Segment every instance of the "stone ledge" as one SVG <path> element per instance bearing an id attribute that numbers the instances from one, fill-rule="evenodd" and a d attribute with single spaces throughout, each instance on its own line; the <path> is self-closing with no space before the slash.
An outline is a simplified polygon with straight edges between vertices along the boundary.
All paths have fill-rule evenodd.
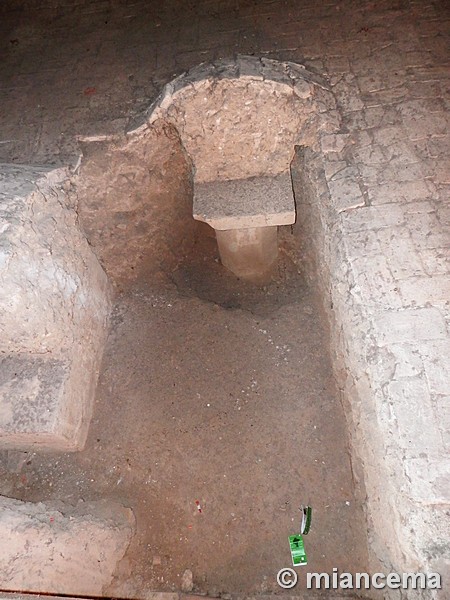
<path id="1" fill-rule="evenodd" d="M 296 213 L 290 173 L 286 173 L 273 177 L 254 177 L 246 179 L 200 183 L 196 183 L 194 187 L 194 198 L 193 213 L 194 219 L 205 222 L 217 230 L 241 229 L 291 224 L 295 222 Z"/>

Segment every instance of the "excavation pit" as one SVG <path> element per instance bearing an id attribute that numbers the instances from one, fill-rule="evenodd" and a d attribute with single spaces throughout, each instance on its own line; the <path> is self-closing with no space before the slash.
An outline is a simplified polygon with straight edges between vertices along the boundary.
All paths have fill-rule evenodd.
<path id="1" fill-rule="evenodd" d="M 298 529 L 296 514 L 300 504 L 312 504 L 315 516 L 308 542 L 311 571 L 443 571 L 449 563 L 443 522 L 448 501 L 445 393 L 448 389 L 448 274 L 445 265 L 444 151 L 445 117 L 437 86 L 423 86 L 414 78 L 423 72 L 406 63 L 412 53 L 399 51 L 424 38 L 410 30 L 417 6 L 389 13 L 386 41 L 376 39 L 383 30 L 381 13 L 361 9 L 362 30 L 344 36 L 348 61 L 335 54 L 340 41 L 322 34 L 334 17 L 304 31 L 330 42 L 333 52 L 319 61 L 315 42 L 311 71 L 294 63 L 240 56 L 235 60 L 204 63 L 171 81 L 132 129 L 124 131 L 123 113 L 101 133 L 95 107 L 110 101 L 102 86 L 74 90 L 89 106 L 75 108 L 66 83 L 68 59 L 35 76 L 30 72 L 19 74 L 12 102 L 29 127 L 16 127 L 8 115 L 0 150 L 12 161 L 53 163 L 75 151 L 75 137 L 60 135 L 72 109 L 85 135 L 76 139 L 80 149 L 69 170 L 2 164 L 0 268 L 2 355 L 0 434 L 2 445 L 0 493 L 33 503 L 16 512 L 46 520 L 44 534 L 60 516 L 48 514 L 62 498 L 68 503 L 61 524 L 78 504 L 103 499 L 134 510 L 137 528 L 128 548 L 129 526 L 125 527 L 119 554 L 108 562 L 96 589 L 88 590 L 82 574 L 69 579 L 65 593 L 149 599 L 149 592 L 179 590 L 183 571 L 193 571 L 194 591 L 215 595 L 277 592 L 274 574 L 290 560 L 286 537 Z M 196 188 L 277 177 L 288 172 L 292 170 L 298 220 L 292 225 L 265 225 L 227 231 L 279 229 L 277 245 L 273 233 L 260 265 L 274 269 L 264 286 L 247 281 L 223 267 L 230 244 L 223 247 L 192 218 Z M 64 43 L 40 34 L 39 25 L 10 40 L 11 64 L 27 68 L 28 38 L 64 54 L 72 30 L 63 23 Z M 30 556 L 25 536 L 16 535 L 19 547 L 11 562 L 26 589 Z M 21 92 L 26 79 L 43 92 L 47 74 L 53 79 L 47 108 Z M 120 96 L 127 78 L 108 82 Z M 60 100 L 68 110 L 60 118 L 51 112 Z M 53 69 L 60 73 L 64 93 L 57 93 Z M 433 159 L 424 158 L 420 140 L 425 138 Z M 391 41 L 396 19 L 402 46 Z M 104 552 L 97 545 L 92 562 L 103 561 Z M 138 95 L 147 95 L 148 71 Z M 160 81 L 169 81 L 174 70 L 170 67 Z M 112 327 L 105 347 L 109 314 Z M 401 70 L 385 68 L 403 61 Z M 326 80 L 316 73 L 330 68 Z"/>
<path id="2" fill-rule="evenodd" d="M 29 454 L 19 472 L 1 461 L 0 493 L 31 502 L 65 500 L 67 504 L 105 499 L 131 508 L 136 518 L 136 532 L 110 586 L 103 591 L 107 596 L 144 598 L 148 590 L 171 591 L 180 589 L 181 576 L 187 568 L 193 571 L 194 591 L 216 596 L 220 593 L 250 594 L 277 593 L 276 579 L 268 576 L 290 560 L 287 536 L 299 528 L 301 503 L 311 503 L 314 509 L 314 526 L 306 541 L 312 570 L 330 570 L 336 563 L 341 569 L 366 570 L 367 555 L 363 513 L 352 478 L 345 418 L 333 380 L 327 334 L 318 297 L 289 255 L 293 252 L 291 228 L 280 229 L 280 255 L 270 283 L 263 287 L 239 279 L 221 265 L 215 239 L 201 235 L 177 269 L 150 282 L 142 278 L 116 299 L 85 450 L 71 454 Z M 335 546 L 344 543 L 347 552 L 336 558 Z M 250 551 L 256 535 L 259 552 Z"/>

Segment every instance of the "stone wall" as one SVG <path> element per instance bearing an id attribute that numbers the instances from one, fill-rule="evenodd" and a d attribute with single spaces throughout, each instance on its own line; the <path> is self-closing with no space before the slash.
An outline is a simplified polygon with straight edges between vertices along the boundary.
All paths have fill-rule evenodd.
<path id="1" fill-rule="evenodd" d="M 119 289 L 141 277 L 149 277 L 160 269 L 167 271 L 173 270 L 194 242 L 195 223 L 192 217 L 192 166 L 175 129 L 168 123 L 160 121 L 136 135 L 122 135 L 85 138 L 79 140 L 82 156 L 76 172 L 72 174 L 70 197 L 76 209 L 83 231 L 109 277 Z"/>
<path id="2" fill-rule="evenodd" d="M 67 203 L 68 172 L 62 169 L 56 171 L 42 168 L 3 165 L 1 171 L 0 210 L 2 235 L 0 245 L 0 325 L 2 333 L 0 341 L 1 362 L 0 375 L 0 443 L 3 448 L 75 450 L 83 446 L 90 418 L 96 382 L 106 334 L 110 303 L 109 288 L 106 276 L 79 229 L 75 212 Z"/>
<path id="3" fill-rule="evenodd" d="M 358 149 L 350 134 L 323 137 L 321 154 L 306 148 L 299 148 L 293 166 L 294 188 L 297 202 L 299 259 L 315 265 L 324 302 L 331 324 L 335 369 L 349 421 L 352 440 L 354 477 L 366 489 L 369 542 L 372 553 L 372 570 L 381 568 L 385 571 L 437 571 L 446 579 L 449 573 L 447 504 L 449 484 L 448 449 L 448 397 L 450 340 L 446 322 L 449 316 L 450 277 L 443 274 L 446 239 L 442 210 L 427 198 L 404 202 L 400 196 L 387 194 L 376 206 L 367 200 L 366 190 L 375 191 L 377 186 L 361 185 L 353 158 Z M 408 597 L 434 597 L 432 591 L 422 595 L 409 590 Z M 432 254 L 437 268 L 435 276 L 429 266 Z M 345 172 L 352 172 L 352 177 L 340 177 Z"/>

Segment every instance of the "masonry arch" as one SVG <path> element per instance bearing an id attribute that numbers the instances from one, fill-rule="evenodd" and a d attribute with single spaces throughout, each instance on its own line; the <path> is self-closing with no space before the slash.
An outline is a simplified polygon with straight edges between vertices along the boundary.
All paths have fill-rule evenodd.
<path id="1" fill-rule="evenodd" d="M 201 65 L 196 67 L 167 84 L 161 94 L 149 110 L 147 123 L 150 127 L 160 119 L 171 124 L 178 130 L 181 140 L 193 163 L 195 180 L 199 182 L 238 179 L 259 176 L 275 176 L 289 169 L 295 144 L 318 148 L 320 134 L 333 129 L 328 112 L 335 108 L 333 97 L 325 82 L 298 64 L 244 56 L 235 60 Z"/>
<path id="2" fill-rule="evenodd" d="M 306 146 L 318 151 L 321 135 L 339 130 L 339 119 L 333 96 L 324 80 L 297 64 L 247 56 L 239 56 L 235 59 L 199 65 L 168 83 L 157 98 L 143 115 L 139 124 L 122 135 L 84 137 L 79 140 L 83 155 L 79 171 L 74 180 L 77 209 L 85 232 L 110 277 L 122 284 L 134 279 L 140 271 L 159 267 L 162 260 L 169 265 L 174 263 L 181 248 L 189 244 L 193 235 L 192 202 L 195 186 L 207 183 L 246 180 L 259 177 L 273 178 L 284 175 L 288 177 L 295 146 Z M 205 221 L 199 213 L 196 218 Z"/>

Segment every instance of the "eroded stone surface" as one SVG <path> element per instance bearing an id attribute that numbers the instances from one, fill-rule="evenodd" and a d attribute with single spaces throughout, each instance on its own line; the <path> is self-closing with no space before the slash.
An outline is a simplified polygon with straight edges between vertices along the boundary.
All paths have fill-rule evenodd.
<path id="1" fill-rule="evenodd" d="M 116 285 L 125 286 L 140 276 L 148 276 L 160 268 L 172 269 L 192 245 L 195 225 L 192 215 L 192 182 L 190 162 L 173 127 L 163 123 L 155 123 L 153 127 L 128 138 L 120 136 L 111 140 L 82 142 L 83 157 L 79 173 L 73 177 L 72 201 L 76 204 L 82 228 L 106 272 Z"/>
<path id="2" fill-rule="evenodd" d="M 0 586 L 2 590 L 39 592 L 53 594 L 102 595 L 105 587 L 111 583 L 117 564 L 123 557 L 134 533 L 134 517 L 132 511 L 121 506 L 104 502 L 81 503 L 78 507 L 27 503 L 0 496 L 0 538 L 8 543 L 2 543 L 0 549 Z"/>

